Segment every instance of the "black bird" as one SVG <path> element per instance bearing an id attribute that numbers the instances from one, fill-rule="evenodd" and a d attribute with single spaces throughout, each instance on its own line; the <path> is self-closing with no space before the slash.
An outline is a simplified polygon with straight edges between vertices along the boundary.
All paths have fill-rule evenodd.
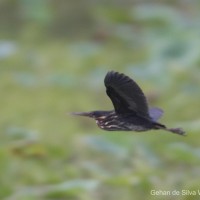
<path id="1" fill-rule="evenodd" d="M 164 125 L 157 122 L 160 117 L 162 116 L 163 112 L 160 108 L 148 108 L 147 101 L 142 91 L 138 85 L 132 79 L 125 75 L 117 72 L 112 71 L 108 72 L 104 80 L 107 95 L 109 96 L 113 104 L 115 110 L 109 111 L 103 111 L 81 112 L 76 112 L 71 114 L 89 117 L 95 119 L 98 126 L 102 129 L 109 131 L 145 131 L 153 129 L 161 129 L 175 133 L 180 135 L 184 135 L 186 133 L 182 129 L 178 128 L 168 128 Z"/>

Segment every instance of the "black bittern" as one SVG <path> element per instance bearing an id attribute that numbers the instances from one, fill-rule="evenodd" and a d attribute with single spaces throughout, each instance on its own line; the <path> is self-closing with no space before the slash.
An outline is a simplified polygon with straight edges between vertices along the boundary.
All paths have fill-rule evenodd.
<path id="1" fill-rule="evenodd" d="M 104 80 L 107 95 L 109 96 L 114 106 L 114 110 L 110 111 L 103 111 L 81 112 L 76 112 L 71 114 L 89 117 L 95 119 L 98 126 L 102 129 L 109 131 L 145 131 L 153 129 L 162 129 L 174 133 L 181 135 L 183 135 L 186 133 L 180 128 L 167 128 L 164 124 L 158 123 L 158 119 L 162 116 L 163 112 L 160 108 L 148 108 L 147 100 L 146 100 L 145 96 L 139 86 L 132 79 L 125 75 L 117 72 L 112 71 L 108 72 Z"/>

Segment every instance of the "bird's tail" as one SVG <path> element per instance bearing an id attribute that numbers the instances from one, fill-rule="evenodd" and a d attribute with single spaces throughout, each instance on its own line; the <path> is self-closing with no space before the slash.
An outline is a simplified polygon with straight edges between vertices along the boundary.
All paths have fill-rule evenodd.
<path id="1" fill-rule="evenodd" d="M 161 129 L 171 132 L 175 134 L 182 135 L 182 136 L 186 135 L 185 131 L 183 129 L 179 128 L 168 128 L 164 125 L 159 123 L 154 123 L 155 126 L 153 127 L 156 129 Z"/>

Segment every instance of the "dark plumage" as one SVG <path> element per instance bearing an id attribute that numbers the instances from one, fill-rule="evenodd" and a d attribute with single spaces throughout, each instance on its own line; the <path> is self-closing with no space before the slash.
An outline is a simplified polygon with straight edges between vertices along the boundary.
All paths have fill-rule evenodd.
<path id="1" fill-rule="evenodd" d="M 90 117 L 95 119 L 98 126 L 102 129 L 110 131 L 145 131 L 153 129 L 161 129 L 175 133 L 180 135 L 184 135 L 186 133 L 182 129 L 178 128 L 168 128 L 164 125 L 157 122 L 158 119 L 162 116 L 163 112 L 160 108 L 148 108 L 147 101 L 142 91 L 135 81 L 134 81 L 127 76 L 123 74 L 116 72 L 112 71 L 108 72 L 104 80 L 107 95 L 109 96 L 114 106 L 114 110 L 110 111 L 101 111 L 83 112 L 73 113 L 71 114 Z"/>

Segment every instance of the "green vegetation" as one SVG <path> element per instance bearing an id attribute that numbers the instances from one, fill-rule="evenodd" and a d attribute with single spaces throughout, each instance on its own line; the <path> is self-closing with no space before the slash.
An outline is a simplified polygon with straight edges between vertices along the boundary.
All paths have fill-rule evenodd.
<path id="1" fill-rule="evenodd" d="M 4 0 L 0 4 L 0 152 L 0 199 L 12 200 L 57 199 L 84 200 L 114 200 L 121 199 L 125 200 L 140 199 L 198 199 L 198 195 L 158 196 L 151 195 L 151 190 L 180 190 L 198 191 L 200 184 L 200 141 L 198 137 L 200 129 L 199 104 L 200 94 L 199 90 L 200 80 L 200 46 L 199 31 L 200 5 L 198 1 L 163 1 L 159 3 L 144 1 L 137 3 L 126 1 L 54 1 L 22 0 L 18 1 Z M 79 117 L 75 117 L 68 114 L 73 111 L 107 110 L 112 108 L 112 104 L 106 95 L 103 83 L 104 76 L 110 69 L 124 73 L 135 79 L 143 89 L 149 100 L 151 106 L 157 106 L 165 109 L 165 114 L 161 121 L 170 127 L 182 127 L 188 133 L 185 138 L 162 131 L 153 131 L 141 133 L 131 132 L 107 132 L 100 130 L 92 120 Z"/>

